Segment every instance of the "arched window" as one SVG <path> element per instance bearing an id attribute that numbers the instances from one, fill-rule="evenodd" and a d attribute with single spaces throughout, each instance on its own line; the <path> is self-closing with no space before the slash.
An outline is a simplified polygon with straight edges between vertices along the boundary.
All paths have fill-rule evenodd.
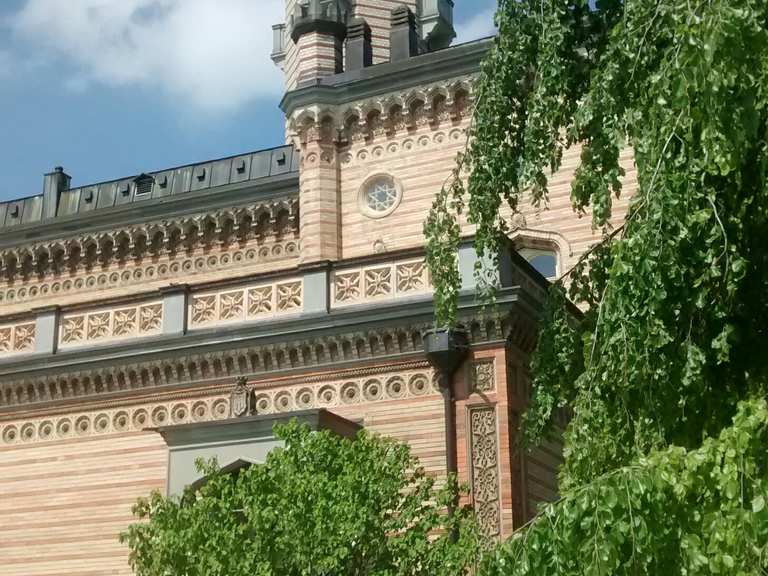
<path id="1" fill-rule="evenodd" d="M 519 254 L 529 262 L 541 275 L 550 280 L 556 279 L 559 275 L 558 264 L 558 256 L 555 250 L 544 248 L 538 248 L 522 247 L 518 249 Z"/>
<path id="2" fill-rule="evenodd" d="M 567 262 L 573 255 L 572 249 L 566 238 L 559 233 L 551 230 L 534 229 L 526 227 L 525 219 L 520 215 L 519 219 L 513 223 L 516 228 L 509 236 L 518 254 L 530 263 L 542 276 L 551 281 L 558 279 L 563 274 Z"/>

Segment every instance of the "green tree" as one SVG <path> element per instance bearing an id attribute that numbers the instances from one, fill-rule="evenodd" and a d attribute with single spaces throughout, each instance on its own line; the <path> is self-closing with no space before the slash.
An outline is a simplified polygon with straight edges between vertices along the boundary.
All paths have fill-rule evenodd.
<path id="1" fill-rule="evenodd" d="M 499 215 L 503 203 L 516 210 L 525 198 L 545 207 L 549 175 L 559 168 L 564 150 L 579 143 L 583 149 L 570 194 L 576 213 L 590 213 L 603 238 L 551 291 L 532 365 L 534 380 L 532 403 L 524 421 L 527 441 L 534 442 L 548 431 L 556 408 L 569 406 L 574 416 L 565 433 L 565 462 L 560 476 L 562 499 L 509 541 L 485 567 L 490 574 L 652 574 L 757 573 L 767 569 L 765 499 L 765 396 L 768 367 L 768 149 L 768 2 L 761 0 L 500 0 L 496 20 L 500 33 L 482 68 L 469 144 L 449 182 L 438 195 L 425 228 L 428 261 L 437 289 L 437 322 L 445 326 L 455 323 L 456 298 L 455 251 L 461 231 L 459 214 L 475 226 L 477 251 L 494 257 L 509 230 Z M 621 192 L 620 151 L 633 149 L 639 185 L 626 220 L 616 229 L 609 225 L 613 198 Z M 569 297 L 586 311 L 577 319 L 566 310 Z"/>
<path id="2" fill-rule="evenodd" d="M 445 510 L 459 492 L 453 478 L 439 488 L 420 466 L 406 445 L 362 431 L 354 440 L 341 438 L 328 431 L 313 432 L 307 427 L 293 423 L 276 427 L 277 436 L 284 441 L 284 447 L 273 450 L 263 464 L 254 465 L 234 475 L 221 473 L 212 462 L 202 467 L 208 474 L 206 483 L 195 492 L 188 489 L 181 498 L 168 498 L 156 492 L 136 505 L 133 511 L 140 521 L 132 525 L 120 538 L 130 546 L 130 562 L 138 576 L 225 576 L 376 575 L 380 576 L 459 575 L 477 559 L 479 541 L 468 510 L 460 509 L 450 517 Z"/>

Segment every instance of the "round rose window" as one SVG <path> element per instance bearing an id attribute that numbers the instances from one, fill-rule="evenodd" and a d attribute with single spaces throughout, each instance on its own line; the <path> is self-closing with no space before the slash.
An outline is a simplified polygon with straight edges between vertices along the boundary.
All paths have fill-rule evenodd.
<path id="1" fill-rule="evenodd" d="M 391 213 L 396 208 L 400 201 L 401 197 L 401 192 L 399 184 L 392 176 L 385 174 L 378 174 L 367 179 L 361 188 L 360 195 L 360 200 L 361 208 L 368 216 L 376 218 L 385 216 Z"/>

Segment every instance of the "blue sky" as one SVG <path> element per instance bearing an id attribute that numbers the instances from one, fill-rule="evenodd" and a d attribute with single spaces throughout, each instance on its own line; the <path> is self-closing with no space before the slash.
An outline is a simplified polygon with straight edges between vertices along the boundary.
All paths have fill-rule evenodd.
<path id="1" fill-rule="evenodd" d="M 41 193 L 43 173 L 63 164 L 75 186 L 282 144 L 283 120 L 277 105 L 282 94 L 280 74 L 270 60 L 272 24 L 282 20 L 283 0 L 1 0 L 0 11 L 0 200 Z M 491 34 L 495 0 L 455 0 L 455 25 L 461 42 Z"/>

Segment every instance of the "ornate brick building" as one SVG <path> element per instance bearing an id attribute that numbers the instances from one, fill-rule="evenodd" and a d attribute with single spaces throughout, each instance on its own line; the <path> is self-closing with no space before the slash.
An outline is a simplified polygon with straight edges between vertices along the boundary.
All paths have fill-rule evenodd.
<path id="1" fill-rule="evenodd" d="M 553 497 L 559 452 L 553 444 L 526 456 L 514 449 L 516 425 L 528 392 L 527 362 L 546 285 L 544 277 L 562 274 L 595 239 L 588 218 L 577 219 L 570 210 L 569 183 L 579 150 L 569 151 L 562 173 L 553 176 L 549 210 L 526 209 L 514 218 L 513 250 L 502 258 L 497 306 L 485 309 L 476 301 L 472 270 L 476 257 L 469 242 L 459 250 L 463 286 L 459 313 L 469 335 L 469 350 L 445 395 L 425 353 L 422 334 L 432 326 L 431 283 L 423 261 L 422 223 L 433 199 L 463 148 L 473 100 L 473 81 L 490 39 L 453 46 L 452 0 L 286 0 L 286 22 L 276 27 L 273 59 L 285 71 L 286 146 L 74 188 L 61 167 L 44 176 L 43 193 L 0 205 L 0 575 L 129 574 L 127 551 L 116 538 L 131 520 L 131 504 L 154 489 L 176 492 L 197 478 L 191 463 L 197 455 L 217 455 L 223 465 L 260 459 L 275 443 L 269 432 L 275 420 L 293 415 L 346 434 L 358 425 L 408 442 L 427 469 L 442 476 L 450 465 L 472 487 L 470 496 L 490 537 L 506 536 L 532 513 L 536 501 Z M 630 194 L 634 168 L 627 155 L 627 190 Z"/>

